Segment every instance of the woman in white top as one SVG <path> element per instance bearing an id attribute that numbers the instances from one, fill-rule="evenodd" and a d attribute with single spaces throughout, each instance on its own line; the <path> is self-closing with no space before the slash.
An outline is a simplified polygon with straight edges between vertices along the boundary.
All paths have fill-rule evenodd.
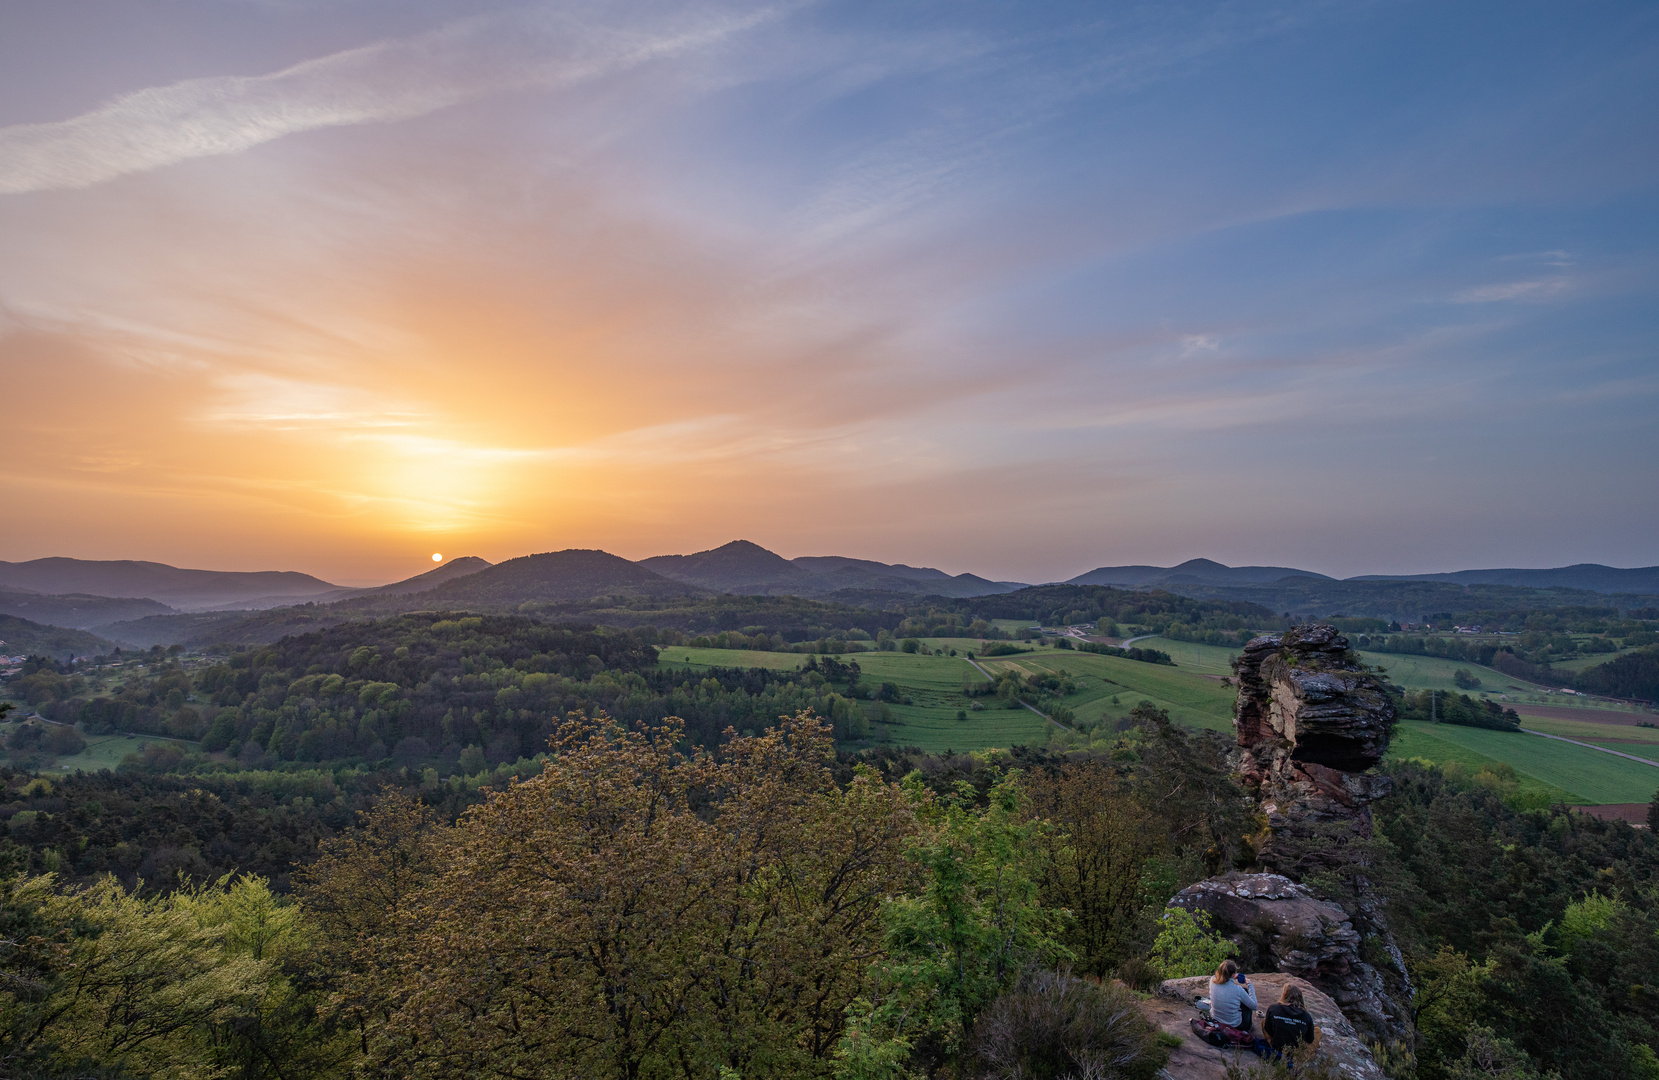
<path id="1" fill-rule="evenodd" d="M 1211 980 L 1211 1016 L 1216 1022 L 1247 1032 L 1252 1031 L 1254 1015 L 1258 1003 L 1253 990 L 1245 976 L 1241 974 L 1235 961 L 1228 959 L 1219 966 Z"/>

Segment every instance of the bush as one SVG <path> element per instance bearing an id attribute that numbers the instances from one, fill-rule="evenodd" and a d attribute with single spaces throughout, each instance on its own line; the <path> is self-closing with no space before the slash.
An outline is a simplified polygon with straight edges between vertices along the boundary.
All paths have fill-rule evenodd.
<path id="1" fill-rule="evenodd" d="M 1039 970 L 1026 974 L 1013 990 L 992 1001 L 980 1014 L 975 1024 L 975 1051 L 985 1077 L 997 1080 L 1038 1080 L 1042 1078 L 1152 1078 L 1168 1060 L 1169 1051 L 1140 1010 L 1135 993 L 1116 985 L 1097 985 L 1062 971 Z"/>
<path id="2" fill-rule="evenodd" d="M 1212 933 L 1209 916 L 1203 912 L 1193 913 L 1181 908 L 1172 907 L 1165 910 L 1160 919 L 1160 928 L 1147 960 L 1166 979 L 1212 974 L 1222 961 L 1237 954 L 1237 945 Z"/>
<path id="3" fill-rule="evenodd" d="M 1142 991 L 1152 991 L 1164 980 L 1160 970 L 1143 958 L 1133 956 L 1120 964 L 1115 973 L 1117 978 L 1134 989 Z"/>
<path id="4" fill-rule="evenodd" d="M 1453 675 L 1453 682 L 1458 688 L 1466 690 L 1479 688 L 1482 684 L 1481 680 L 1466 668 L 1458 668 Z"/>
<path id="5" fill-rule="evenodd" d="M 60 725 L 48 728 L 42 741 L 44 747 L 49 753 L 59 756 L 67 756 L 80 753 L 87 745 L 84 739 L 72 726 Z"/>

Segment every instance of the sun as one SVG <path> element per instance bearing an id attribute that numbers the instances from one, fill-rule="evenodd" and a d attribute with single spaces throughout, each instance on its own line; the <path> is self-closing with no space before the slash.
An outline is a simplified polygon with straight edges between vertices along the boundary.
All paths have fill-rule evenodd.
<path id="1" fill-rule="evenodd" d="M 434 553 L 432 556 L 432 561 L 436 562 L 440 562 L 444 559 L 441 553 Z"/>

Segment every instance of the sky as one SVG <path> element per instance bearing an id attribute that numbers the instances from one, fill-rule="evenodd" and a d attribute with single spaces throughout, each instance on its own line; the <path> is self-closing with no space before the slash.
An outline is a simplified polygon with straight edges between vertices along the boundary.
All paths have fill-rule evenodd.
<path id="1" fill-rule="evenodd" d="M 439 2 L 435 0 L 75 0 L 0 7 L 0 558 L 138 558 L 212 569 L 297 569 L 350 585 L 398 579 L 431 567 L 431 553 L 503 557 L 594 546 L 631 558 L 706 549 L 741 536 L 789 556 L 836 553 L 1024 581 L 1060 580 L 1102 565 L 1211 559 L 1350 575 L 1500 566 L 1659 564 L 1659 15 L 1652 3 L 1262 2 Z"/>

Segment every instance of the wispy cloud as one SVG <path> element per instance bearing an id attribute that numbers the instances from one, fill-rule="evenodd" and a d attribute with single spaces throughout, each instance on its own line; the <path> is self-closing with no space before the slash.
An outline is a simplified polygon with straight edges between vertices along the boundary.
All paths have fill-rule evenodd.
<path id="1" fill-rule="evenodd" d="M 539 8 L 502 16 L 461 20 L 429 34 L 339 52 L 265 75 L 198 78 L 126 94 L 97 109 L 65 121 L 0 127 L 0 194 L 88 187 L 127 174 L 155 169 L 189 159 L 237 153 L 287 135 L 321 128 L 409 119 L 488 94 L 529 87 L 570 85 L 717 43 L 768 18 L 769 8 L 736 13 L 692 6 L 622 27 L 611 10 L 605 22 Z"/>
<path id="2" fill-rule="evenodd" d="M 1195 335 L 1184 335 L 1181 339 L 1180 359 L 1187 359 L 1200 354 L 1214 354 L 1219 351 L 1221 340 L 1218 335 L 1210 334 L 1197 334 Z"/>
<path id="3" fill-rule="evenodd" d="M 1491 284 L 1470 288 L 1453 295 L 1453 303 L 1486 303 L 1525 299 L 1539 299 L 1560 293 L 1568 287 L 1569 281 L 1564 278 L 1550 278 Z"/>

